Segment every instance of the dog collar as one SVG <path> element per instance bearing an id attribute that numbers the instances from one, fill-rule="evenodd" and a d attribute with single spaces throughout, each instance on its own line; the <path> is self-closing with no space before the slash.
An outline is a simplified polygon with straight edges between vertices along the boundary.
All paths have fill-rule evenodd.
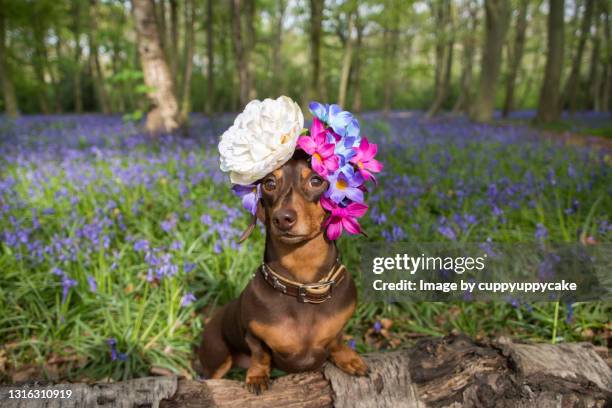
<path id="1" fill-rule="evenodd" d="M 329 300 L 332 296 L 334 288 L 338 286 L 344 278 L 345 270 L 344 266 L 338 259 L 326 276 L 319 281 L 314 283 L 300 283 L 284 277 L 276 272 L 264 262 L 259 269 L 264 279 L 272 288 L 285 294 L 296 298 L 298 302 L 319 304 Z"/>

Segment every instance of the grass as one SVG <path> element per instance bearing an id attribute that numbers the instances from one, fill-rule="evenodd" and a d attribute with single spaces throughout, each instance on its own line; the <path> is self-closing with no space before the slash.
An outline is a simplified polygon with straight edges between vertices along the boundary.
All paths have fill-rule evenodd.
<path id="1" fill-rule="evenodd" d="M 215 307 L 237 297 L 261 259 L 264 237 L 258 229 L 242 247 L 234 244 L 248 220 L 217 166 L 216 139 L 232 119 L 225 116 L 212 120 L 196 116 L 191 119 L 191 139 L 162 138 L 151 140 L 117 118 L 65 116 L 24 118 L 16 122 L 0 121 L 0 350 L 0 377 L 7 382 L 32 365 L 43 369 L 49 378 L 92 379 L 123 379 L 170 371 L 188 376 L 195 375 L 193 349 L 207 317 Z M 459 241 L 530 242 L 576 242 L 587 236 L 600 243 L 612 242 L 609 216 L 612 212 L 610 161 L 596 151 L 569 148 L 538 140 L 533 131 L 522 127 L 475 126 L 463 122 L 425 123 L 415 120 L 364 115 L 363 132 L 379 144 L 386 170 L 367 201 L 373 205 L 363 224 L 370 238 L 342 238 L 339 243 L 345 264 L 357 276 L 361 250 L 372 241 L 440 242 L 451 238 L 440 229 L 447 226 Z M 597 302 L 572 304 L 539 303 L 514 306 L 508 303 L 413 303 L 391 304 L 361 302 L 346 331 L 360 351 L 393 348 L 424 335 L 439 336 L 458 331 L 479 338 L 507 335 L 537 341 L 588 341 L 605 346 L 610 332 L 610 303 Z M 389 331 L 374 330 L 374 323 L 381 320 L 392 325 Z M 190 304 L 187 295 L 193 294 L 196 300 Z"/>

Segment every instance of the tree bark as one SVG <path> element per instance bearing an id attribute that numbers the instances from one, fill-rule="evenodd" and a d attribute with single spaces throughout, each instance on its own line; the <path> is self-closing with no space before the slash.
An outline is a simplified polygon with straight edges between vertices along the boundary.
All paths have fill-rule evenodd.
<path id="1" fill-rule="evenodd" d="M 272 70 L 273 74 L 273 87 L 277 95 L 283 94 L 285 86 L 284 83 L 284 76 L 282 72 L 282 57 L 283 29 L 284 19 L 287 5 L 286 0 L 277 0 L 276 21 L 276 29 L 274 38 L 274 42 L 272 54 L 273 68 Z"/>
<path id="2" fill-rule="evenodd" d="M 482 56 L 480 82 L 471 113 L 471 120 L 478 122 L 488 122 L 492 120 L 495 104 L 495 96 L 502 58 L 502 49 L 508 26 L 510 14 L 510 5 L 509 0 L 485 0 L 485 16 L 486 27 L 485 42 Z"/>
<path id="3" fill-rule="evenodd" d="M 178 6 L 177 0 L 170 0 L 170 35 L 171 43 L 168 47 L 168 57 L 170 64 L 171 74 L 174 79 L 175 83 L 178 83 L 178 61 L 179 57 L 177 52 L 179 45 L 179 37 Z"/>
<path id="4" fill-rule="evenodd" d="M 207 0 L 207 26 L 206 30 L 207 52 L 207 98 L 205 104 L 205 112 L 207 115 L 211 115 L 213 111 L 214 101 L 214 26 L 214 15 L 213 0 Z"/>
<path id="5" fill-rule="evenodd" d="M 74 108 L 76 113 L 83 113 L 82 80 L 82 68 L 81 64 L 82 48 L 80 43 L 81 31 L 81 2 L 74 2 L 72 5 L 72 11 L 71 11 L 73 19 L 72 24 L 72 29 L 75 43 L 74 54 L 74 75 L 73 82 L 74 90 L 73 94 L 74 100 Z"/>
<path id="6" fill-rule="evenodd" d="M 454 46 L 454 21 L 451 1 L 447 0 L 442 3 L 438 3 L 436 9 L 436 23 L 437 27 L 445 27 L 445 30 L 435 30 L 438 35 L 436 50 L 436 65 L 435 88 L 435 95 L 433 103 L 427 113 L 427 117 L 431 118 L 438 113 L 446 99 L 449 91 L 452 70 Z"/>
<path id="7" fill-rule="evenodd" d="M 520 344 L 504 339 L 489 343 L 477 343 L 464 336 L 450 336 L 445 338 L 423 339 L 415 347 L 392 352 L 364 355 L 371 372 L 365 377 L 352 377 L 328 363 L 321 371 L 289 375 L 273 380 L 270 389 L 259 395 L 250 394 L 242 382 L 227 380 L 209 380 L 202 382 L 187 380 L 178 380 L 174 377 L 149 377 L 112 384 L 74 384 L 48 385 L 33 383 L 0 387 L 0 401 L 5 407 L 36 408 L 46 406 L 47 401 L 39 399 L 20 400 L 8 398 L 9 390 L 50 389 L 70 389 L 74 393 L 70 398 L 53 400 L 54 406 L 62 408 L 81 406 L 111 408 L 116 407 L 159 406 L 163 408 L 188 407 L 332 407 L 343 408 L 424 407 L 428 406 L 456 408 L 465 407 L 498 407 L 502 408 L 553 407 L 602 407 L 612 401 L 612 370 L 590 344 Z"/>
<path id="8" fill-rule="evenodd" d="M 32 21 L 34 48 L 32 56 L 33 60 L 33 65 L 35 76 L 38 82 L 37 93 L 37 97 L 42 113 L 47 114 L 51 113 L 48 97 L 48 89 L 45 76 L 47 54 L 45 42 L 45 27 L 41 26 L 41 22 L 36 15 L 34 21 Z"/>
<path id="9" fill-rule="evenodd" d="M 568 106 L 571 114 L 575 113 L 577 106 L 578 85 L 580 80 L 580 70 L 585 46 L 590 32 L 591 22 L 595 0 L 586 0 L 585 5 L 585 10 L 582 18 L 579 41 L 577 47 L 572 63 L 570 74 L 564 91 L 563 104 Z"/>
<path id="10" fill-rule="evenodd" d="M 347 33 L 346 44 L 343 57 L 340 80 L 338 99 L 339 107 L 346 108 L 346 101 L 351 67 L 353 55 L 353 45 L 354 41 L 353 36 L 354 24 L 354 15 L 352 11 L 348 13 Z"/>
<path id="11" fill-rule="evenodd" d="M 10 67 L 8 63 L 8 58 L 6 42 L 6 19 L 5 15 L 6 9 L 6 5 L 4 1 L 0 1 L 0 81 L 2 82 L 3 96 L 5 111 L 7 116 L 11 118 L 15 118 L 19 116 L 17 100 L 14 87 L 11 76 Z"/>
<path id="12" fill-rule="evenodd" d="M 230 2 L 232 19 L 233 35 L 233 42 L 236 61 L 238 70 L 239 86 L 239 98 L 240 106 L 243 107 L 249 102 L 249 90 L 248 63 L 242 34 L 241 19 L 241 12 L 242 0 L 231 0 Z"/>
<path id="13" fill-rule="evenodd" d="M 141 63 L 144 74 L 144 82 L 150 89 L 148 95 L 153 105 L 153 109 L 148 113 L 146 121 L 146 128 L 150 133 L 155 134 L 162 132 L 174 132 L 182 126 L 175 89 L 175 85 L 162 48 L 158 29 L 155 18 L 153 0 L 132 0 L 132 5 L 134 12 L 135 26 L 137 31 L 138 45 Z"/>
<path id="14" fill-rule="evenodd" d="M 355 65 L 353 81 L 353 101 L 352 110 L 355 112 L 361 112 L 362 107 L 361 86 L 361 60 L 362 48 L 364 25 L 361 20 L 359 14 L 359 9 L 357 6 L 355 13 L 355 21 L 357 38 L 355 45 L 355 60 L 354 67 Z"/>
<path id="15" fill-rule="evenodd" d="M 549 5 L 548 28 L 548 38 L 547 42 L 548 46 L 547 57 L 544 79 L 541 89 L 536 120 L 540 122 L 551 122 L 559 119 L 561 107 L 560 98 L 560 84 L 563 64 L 564 42 L 564 0 L 550 0 Z"/>
<path id="16" fill-rule="evenodd" d="M 194 0 L 185 0 L 184 7 L 185 38 L 184 63 L 184 70 L 182 78 L 182 91 L 181 114 L 182 120 L 186 123 L 191 107 L 190 87 L 193 68 L 194 41 L 195 7 Z"/>
<path id="17" fill-rule="evenodd" d="M 471 101 L 471 89 L 473 74 L 473 65 L 476 49 L 476 38 L 475 34 L 478 27 L 478 6 L 475 0 L 467 2 L 467 9 L 469 16 L 468 29 L 463 42 L 462 69 L 459 95 L 453 107 L 452 112 L 455 113 L 462 111 L 466 111 Z"/>
<path id="18" fill-rule="evenodd" d="M 393 104 L 395 81 L 395 69 L 399 37 L 399 22 L 400 12 L 396 0 L 390 0 L 385 2 L 386 22 L 383 37 L 384 41 L 383 72 L 384 77 L 383 88 L 383 115 L 387 116 L 391 111 Z"/>
<path id="19" fill-rule="evenodd" d="M 528 6 L 530 0 L 521 0 L 516 21 L 516 29 L 515 33 L 514 44 L 512 47 L 508 46 L 508 72 L 506 82 L 506 90 L 504 103 L 502 111 L 502 115 L 505 119 L 514 108 L 514 95 L 516 80 L 523 56 L 526 35 L 527 19 Z"/>
<path id="20" fill-rule="evenodd" d="M 256 75 L 254 54 L 256 41 L 255 19 L 256 13 L 256 9 L 255 0 L 245 0 L 246 12 L 245 11 L 247 36 L 245 43 L 246 48 L 245 52 L 247 71 L 248 95 L 249 100 L 255 99 L 257 95 L 255 84 Z"/>
<path id="21" fill-rule="evenodd" d="M 610 110 L 610 100 L 612 92 L 612 57 L 611 32 L 609 10 L 609 4 L 605 2 L 602 2 L 602 6 L 604 19 L 604 39 L 606 46 L 606 58 L 604 63 L 605 69 L 605 77 L 604 88 L 602 92 L 601 107 L 601 111 L 606 112 Z"/>
<path id="22" fill-rule="evenodd" d="M 323 16 L 324 0 L 310 0 L 310 41 L 311 81 L 308 100 L 319 100 L 321 94 L 320 83 L 320 79 L 321 57 L 320 59 L 321 49 L 322 25 Z"/>
<path id="23" fill-rule="evenodd" d="M 90 52 L 90 62 L 94 86 L 102 112 L 105 114 L 111 113 L 111 108 L 109 98 L 105 86 L 105 80 L 98 53 L 98 46 L 96 36 L 97 31 L 98 33 L 97 18 L 97 0 L 90 0 L 90 20 L 88 36 Z"/>

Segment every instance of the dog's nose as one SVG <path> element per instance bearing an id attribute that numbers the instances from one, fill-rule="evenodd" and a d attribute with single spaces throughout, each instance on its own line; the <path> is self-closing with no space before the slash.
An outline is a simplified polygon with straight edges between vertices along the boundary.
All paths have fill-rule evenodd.
<path id="1" fill-rule="evenodd" d="M 295 224 L 297 217 L 297 213 L 292 209 L 283 209 L 276 212 L 273 217 L 273 221 L 275 226 L 279 229 L 283 231 L 287 231 L 291 229 L 291 227 Z"/>

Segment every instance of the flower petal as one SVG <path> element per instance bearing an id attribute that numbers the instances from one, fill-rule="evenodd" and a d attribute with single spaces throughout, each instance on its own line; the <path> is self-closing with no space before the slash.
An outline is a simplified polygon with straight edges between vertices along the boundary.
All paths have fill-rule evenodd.
<path id="1" fill-rule="evenodd" d="M 341 222 L 333 222 L 328 225 L 326 233 L 328 238 L 331 240 L 335 240 L 341 235 L 342 231 L 342 226 Z"/>
<path id="2" fill-rule="evenodd" d="M 307 153 L 312 155 L 315 151 L 316 147 L 316 145 L 312 137 L 306 136 L 302 136 L 298 138 L 297 143 L 298 147 L 299 147 Z"/>
<path id="3" fill-rule="evenodd" d="M 342 225 L 346 230 L 349 234 L 359 234 L 361 231 L 360 225 L 358 223 L 355 219 L 350 217 L 347 217 L 342 219 Z"/>
<path id="4" fill-rule="evenodd" d="M 360 203 L 350 203 L 346 208 L 347 213 L 352 217 L 357 217 L 355 218 L 362 217 L 367 211 L 368 207 L 366 204 Z"/>

